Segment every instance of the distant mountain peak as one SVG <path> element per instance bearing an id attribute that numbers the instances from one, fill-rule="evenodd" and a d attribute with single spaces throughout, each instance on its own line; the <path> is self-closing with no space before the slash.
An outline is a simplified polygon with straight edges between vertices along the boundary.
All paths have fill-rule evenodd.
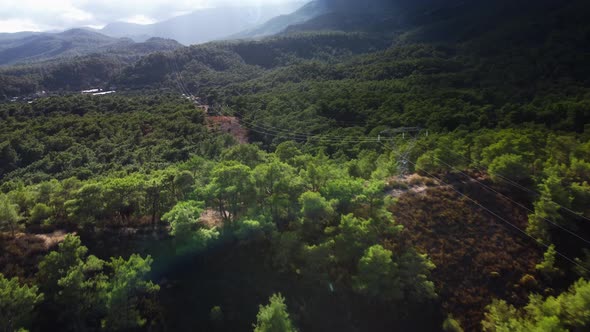
<path id="1" fill-rule="evenodd" d="M 251 29 L 243 31 L 230 37 L 234 38 L 258 38 L 272 35 L 280 33 L 286 30 L 290 26 L 300 24 L 330 11 L 329 6 L 323 1 L 316 0 L 305 4 L 293 13 L 278 16 L 273 18 L 266 22 Z"/>
<path id="2" fill-rule="evenodd" d="M 291 2 L 286 4 L 249 7 L 231 7 L 202 9 L 157 23 L 144 25 L 124 22 L 116 22 L 106 25 L 100 32 L 113 37 L 129 37 L 136 41 L 146 41 L 152 37 L 157 37 L 173 39 L 186 45 L 203 43 L 209 41 L 227 39 L 227 37 L 251 28 L 276 16 L 294 12 L 303 2 Z"/>
<path id="3" fill-rule="evenodd" d="M 76 28 L 57 33 L 40 33 L 32 34 L 24 33 L 0 38 L 0 65 L 5 65 L 21 63 L 31 63 L 60 58 L 94 54 L 108 54 L 123 57 L 135 57 L 148 54 L 157 51 L 164 51 L 173 50 L 183 46 L 177 42 L 169 39 L 154 38 L 145 43 L 137 43 L 128 38 L 113 38 L 97 32 L 82 28 Z"/>

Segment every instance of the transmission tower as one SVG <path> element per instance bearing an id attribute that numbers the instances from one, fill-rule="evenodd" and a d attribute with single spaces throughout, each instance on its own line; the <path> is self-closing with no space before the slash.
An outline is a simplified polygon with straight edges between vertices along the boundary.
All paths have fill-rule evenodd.
<path id="1" fill-rule="evenodd" d="M 392 128 L 381 131 L 379 135 L 379 139 L 383 136 L 388 137 L 393 149 L 397 147 L 401 147 L 402 143 L 407 141 L 404 151 L 400 151 L 397 161 L 397 167 L 401 177 L 409 173 L 408 159 L 420 136 L 423 132 L 428 137 L 428 132 L 419 127 L 400 127 L 398 128 Z"/>

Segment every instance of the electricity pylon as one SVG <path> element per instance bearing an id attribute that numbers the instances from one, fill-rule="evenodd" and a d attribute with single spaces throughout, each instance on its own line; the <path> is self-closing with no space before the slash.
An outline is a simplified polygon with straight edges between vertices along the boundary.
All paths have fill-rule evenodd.
<path id="1" fill-rule="evenodd" d="M 400 127 L 398 128 L 392 128 L 381 131 L 379 135 L 380 139 L 383 136 L 388 137 L 393 149 L 397 147 L 400 148 L 403 142 L 407 141 L 404 151 L 400 151 L 397 162 L 397 167 L 401 176 L 407 175 L 409 169 L 407 161 L 420 136 L 424 131 L 427 137 L 428 136 L 428 132 L 419 127 Z"/>

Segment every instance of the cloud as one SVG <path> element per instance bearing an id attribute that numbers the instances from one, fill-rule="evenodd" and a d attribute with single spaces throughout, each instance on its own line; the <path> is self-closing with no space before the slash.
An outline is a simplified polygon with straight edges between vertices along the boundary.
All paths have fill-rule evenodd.
<path id="1" fill-rule="evenodd" d="M 9 33 L 23 31 L 41 31 L 46 29 L 40 26 L 34 22 L 30 20 L 26 19 L 7 19 L 1 20 L 0 18 L 0 32 L 7 32 Z"/>
<path id="2" fill-rule="evenodd" d="M 117 21 L 121 21 L 146 24 L 162 20 L 199 9 L 223 6 L 254 6 L 266 4 L 277 4 L 295 1 L 293 0 L 173 0 L 39 0 L 0 0 L 0 32 L 31 31 L 41 31 L 86 26 L 100 26 Z"/>
<path id="3" fill-rule="evenodd" d="M 94 21 L 93 15 L 80 9 L 75 6 L 68 0 L 34 1 L 36 0 L 0 0 L 0 21 L 4 22 L 3 31 L 11 30 L 15 30 L 25 22 L 24 26 L 36 30 L 54 29 L 63 26 L 72 26 Z"/>
<path id="4" fill-rule="evenodd" d="M 123 20 L 123 21 L 131 23 L 140 24 L 151 24 L 157 22 L 155 19 L 142 15 L 134 15 Z"/>

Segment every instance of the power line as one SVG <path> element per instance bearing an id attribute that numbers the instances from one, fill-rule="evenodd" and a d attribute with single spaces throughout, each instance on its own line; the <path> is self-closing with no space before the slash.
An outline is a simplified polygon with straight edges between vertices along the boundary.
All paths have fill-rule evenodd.
<path id="1" fill-rule="evenodd" d="M 171 58 L 166 58 L 168 62 L 168 64 L 170 68 L 173 72 L 175 77 L 176 83 L 180 90 L 182 94 L 188 97 L 188 96 L 192 96 L 189 92 L 184 85 L 184 82 L 180 79 L 182 78 L 179 73 L 179 68 L 177 65 L 175 58 L 173 58 L 174 54 L 171 54 L 172 60 L 170 59 Z M 173 66 L 173 64 L 172 59 L 173 60 L 175 61 Z"/>
<path id="2" fill-rule="evenodd" d="M 242 118 L 241 122 L 251 127 L 250 129 L 255 132 L 263 134 L 271 134 L 271 136 L 283 135 L 293 137 L 299 139 L 321 139 L 328 140 L 334 142 L 350 141 L 359 142 L 376 142 L 380 140 L 388 140 L 383 138 L 358 138 L 354 139 L 353 136 L 342 136 L 330 135 L 330 138 L 324 137 L 323 139 L 320 135 L 322 134 L 302 133 L 279 128 L 270 126 L 264 126 L 253 123 L 247 121 Z M 265 132 L 260 132 L 253 128 L 264 131 Z"/>
<path id="3" fill-rule="evenodd" d="M 547 249 L 551 247 L 550 246 L 533 237 L 525 231 L 472 198 L 462 193 L 451 185 L 439 178 L 420 168 L 414 163 L 404 156 L 400 156 L 395 150 L 386 145 L 383 141 L 392 141 L 385 139 L 377 139 L 349 140 L 352 142 L 378 142 L 386 148 L 395 153 L 397 157 L 413 165 L 416 169 L 420 169 L 431 177 L 450 188 L 461 196 L 472 202 L 487 212 L 531 239 L 536 243 Z M 332 135 L 326 135 L 326 137 L 321 138 L 321 137 L 298 134 L 295 132 L 287 131 L 273 127 L 268 128 L 254 124 L 251 125 L 257 128 L 261 128 L 261 130 L 250 128 L 253 131 L 263 134 L 277 137 L 279 134 L 288 136 L 311 139 L 316 139 L 334 142 L 342 142 L 342 139 L 337 139 Z M 585 271 L 590 273 L 588 269 L 566 255 L 556 250 L 555 249 L 556 254 Z M 589 241 L 572 232 L 565 228 L 561 228 L 569 233 L 577 237 L 587 243 L 590 243 Z M 510 201 L 515 202 L 515 201 L 489 187 L 477 180 L 475 180 L 479 183 L 493 191 L 509 199 Z M 351 137 L 345 137 L 345 139 L 351 139 Z M 247 122 L 242 119 L 242 122 L 248 123 Z M 519 202 L 518 204 L 522 206 Z"/>
<path id="4" fill-rule="evenodd" d="M 448 183 L 419 167 L 414 163 L 406 159 L 406 161 L 413 165 L 415 168 L 420 170 L 431 177 L 450 188 L 461 196 L 472 202 L 484 210 L 502 221 L 534 241 L 536 243 L 548 249 L 551 247 L 535 238 L 509 221 L 488 208 L 472 198 L 461 192 Z M 557 254 L 569 262 L 573 264 L 587 272 L 590 273 L 588 269 L 566 255 L 556 250 L 555 249 L 556 254 Z M 395 150 L 389 147 L 383 143 L 380 143 L 386 148 L 397 154 Z"/>
<path id="5" fill-rule="evenodd" d="M 378 142 L 386 148 L 392 151 L 405 162 L 412 164 L 415 168 L 420 169 L 417 165 L 409 160 L 406 155 L 401 156 L 393 149 L 384 144 L 383 141 L 391 141 L 379 138 L 375 139 L 368 138 L 358 139 L 353 139 L 349 136 L 342 136 L 326 135 L 322 138 L 316 134 L 308 133 L 301 133 L 285 130 L 270 126 L 266 127 L 245 121 L 243 113 L 235 112 L 242 117 L 241 121 L 251 127 L 250 130 L 261 134 L 273 136 L 284 135 L 288 137 L 293 137 L 297 139 L 311 139 L 330 142 L 364 142 Z M 497 218 L 544 247 L 549 248 L 550 246 L 540 241 L 504 218 L 470 197 L 462 193 L 455 188 L 439 178 L 422 169 L 422 171 L 446 185 L 461 196 L 467 199 Z M 530 209 L 477 180 L 459 170 L 460 173 L 477 182 L 489 190 L 504 197 L 513 203 L 531 212 L 535 213 Z M 542 219 L 546 221 L 585 242 L 590 244 L 590 242 L 572 231 L 545 218 Z M 515 182 L 512 180 L 500 174 L 498 176 L 512 185 L 529 192 L 540 196 L 540 194 Z M 179 77 L 177 63 L 175 63 L 177 85 L 188 95 L 192 96 L 185 87 L 181 77 Z M 574 260 L 562 253 L 556 250 L 557 254 L 571 263 L 588 272 L 590 271 Z M 561 207 L 568 211 L 588 220 L 590 219 L 557 203 Z M 436 157 L 434 158 L 453 169 L 458 170 L 454 167 Z M 473 161 L 459 155 L 462 158 L 473 163 Z M 349 124 L 360 124 L 350 120 Z M 336 122 L 345 123 L 344 121 L 335 120 Z"/>
<path id="6" fill-rule="evenodd" d="M 507 182 L 508 184 L 521 190 L 538 196 L 544 196 L 538 192 L 526 187 L 511 179 L 501 174 L 497 173 L 495 175 Z M 558 203 L 550 199 L 544 197 L 542 198 L 546 200 L 555 204 L 564 210 L 576 216 L 586 220 L 590 222 L 590 218 L 586 217 L 581 213 L 574 211 L 569 208 Z M 448 152 L 452 153 L 473 165 L 477 165 L 473 167 L 479 171 L 483 171 L 488 172 L 483 166 L 481 166 L 476 162 L 471 159 L 460 154 L 456 152 L 448 150 Z"/>
<path id="7" fill-rule="evenodd" d="M 535 213 L 535 211 L 529 208 L 509 197 L 471 176 L 435 156 L 433 157 L 441 163 L 465 176 L 470 179 L 478 183 L 485 188 L 505 198 L 514 204 L 532 213 Z M 574 232 L 565 227 L 554 222 L 546 218 L 541 217 L 541 219 L 557 227 L 571 235 L 583 241 L 588 244 L 590 244 L 590 241 L 586 239 Z"/>
<path id="8" fill-rule="evenodd" d="M 301 135 L 313 135 L 309 133 L 297 134 L 298 133 L 283 130 L 272 127 L 274 129 L 269 129 L 253 123 L 246 123 L 252 126 L 258 127 L 264 131 L 273 131 L 284 135 L 288 135 L 302 139 Z M 576 233 L 563 226 L 549 220 L 549 219 L 542 217 L 543 220 L 579 239 L 590 245 L 590 242 Z M 530 212 L 534 213 L 535 211 L 517 202 L 508 196 L 504 195 L 479 181 L 472 178 L 482 185 L 507 199 Z M 578 216 L 590 221 L 590 219 L 557 203 L 550 200 L 552 202 Z M 535 192 L 515 182 L 511 185 L 523 188 L 540 196 L 541 194 Z M 435 159 L 458 171 L 459 170 L 443 161 L 435 156 Z M 472 163 L 473 161 L 455 152 L 449 151 Z M 367 140 L 363 140 L 366 142 L 373 141 L 387 141 L 387 139 L 371 139 Z M 242 122 L 247 122 L 243 119 L 244 115 L 238 112 L 235 112 L 242 117 Z M 340 138 L 346 139 L 349 137 L 341 136 Z M 468 176 L 465 172 L 460 172 L 464 175 Z M 412 147 L 417 143 L 414 140 Z M 506 179 L 512 182 L 514 182 L 507 178 Z M 267 132 L 262 134 L 268 134 Z M 332 137 L 338 137 L 337 135 Z M 403 156 L 407 158 L 407 155 Z"/>
<path id="9" fill-rule="evenodd" d="M 407 158 L 399 155 L 395 150 L 386 145 L 383 141 L 373 140 L 373 142 L 379 142 L 387 149 L 395 153 L 398 157 L 406 162 L 412 164 L 417 169 L 421 170 L 441 183 L 447 186 L 457 193 L 475 204 L 484 210 L 512 227 L 532 240 L 536 243 L 546 248 L 551 247 L 537 239 L 496 213 L 491 210 L 472 198 L 462 193 L 452 186 L 441 179 L 425 171 L 412 162 Z M 566 255 L 556 250 L 555 253 L 569 262 L 590 273 L 588 269 Z M 276 132 L 280 134 L 289 134 L 279 130 L 274 133 L 273 133 L 268 130 L 263 131 L 253 130 L 255 132 L 276 137 Z M 319 138 L 319 140 L 336 141 L 340 142 L 341 140 L 336 140 L 328 135 L 324 138 Z M 308 136 L 298 136 L 301 137 L 307 137 L 308 139 L 315 138 Z M 579 238 L 587 242 L 589 242 L 581 237 Z M 368 141 L 360 141 L 364 143 Z"/>
<path id="10" fill-rule="evenodd" d="M 322 134 L 306 133 L 298 132 L 271 126 L 265 126 L 244 120 L 244 115 L 239 112 L 234 112 L 242 117 L 240 121 L 245 124 L 249 126 L 257 128 L 264 131 L 267 131 L 287 136 L 295 137 L 299 139 L 305 139 L 310 138 L 315 139 L 319 138 Z M 384 137 L 380 137 L 372 138 L 368 137 L 364 138 L 357 138 L 353 140 L 351 136 L 344 136 L 330 135 L 331 139 L 330 140 L 334 142 L 339 142 L 342 140 L 350 140 L 360 142 L 370 142 L 389 141 L 393 140 Z M 267 132 L 262 134 L 268 134 Z M 252 130 L 256 132 L 258 131 Z"/>
<path id="11" fill-rule="evenodd" d="M 378 139 L 355 139 L 352 137 L 347 137 L 335 139 L 334 136 L 328 137 L 324 137 L 316 135 L 302 135 L 298 134 L 279 131 L 259 126 L 256 126 L 256 128 L 248 128 L 252 131 L 260 134 L 273 136 L 275 137 L 279 137 L 279 135 L 283 135 L 288 138 L 303 140 L 312 140 L 323 141 L 331 143 L 373 143 L 378 142 Z"/>

